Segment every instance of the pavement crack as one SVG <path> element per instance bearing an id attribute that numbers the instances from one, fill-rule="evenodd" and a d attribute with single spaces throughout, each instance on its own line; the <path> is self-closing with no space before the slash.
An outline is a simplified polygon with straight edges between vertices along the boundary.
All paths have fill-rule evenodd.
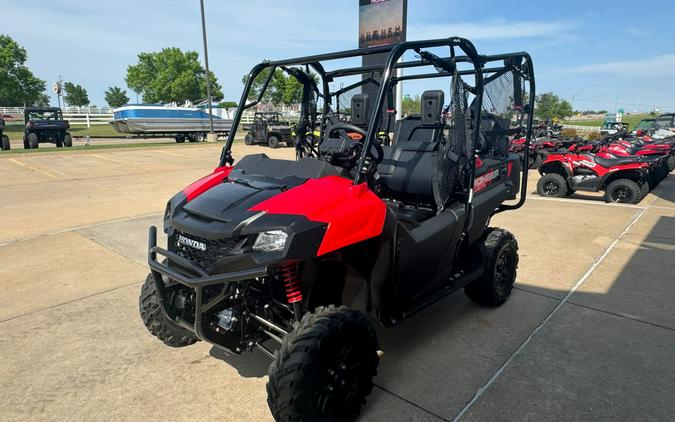
<path id="1" fill-rule="evenodd" d="M 85 225 L 66 228 L 50 232 L 46 232 L 7 241 L 0 244 L 1 247 L 25 241 L 48 236 L 89 228 L 111 223 L 122 222 L 137 219 L 162 215 L 162 213 L 149 213 L 134 216 L 118 218 Z"/>
<path id="2" fill-rule="evenodd" d="M 378 384 L 374 383 L 373 385 L 383 391 L 407 403 L 428 414 L 438 419 L 443 421 L 450 422 L 450 420 L 428 409 L 427 409 L 420 405 L 392 391 Z"/>
<path id="3" fill-rule="evenodd" d="M 659 324 L 635 317 L 624 314 L 614 312 L 578 303 L 572 301 L 568 301 L 568 304 L 599 312 L 617 317 L 644 324 L 663 329 L 675 332 L 675 328 Z"/>
<path id="4" fill-rule="evenodd" d="M 140 285 L 140 281 L 136 281 L 118 286 L 88 295 L 70 300 L 43 308 L 38 309 L 22 314 L 14 316 L 1 320 L 0 319 L 0 324 L 24 317 L 32 315 L 41 312 L 59 307 L 103 294 L 107 293 L 134 285 Z"/>

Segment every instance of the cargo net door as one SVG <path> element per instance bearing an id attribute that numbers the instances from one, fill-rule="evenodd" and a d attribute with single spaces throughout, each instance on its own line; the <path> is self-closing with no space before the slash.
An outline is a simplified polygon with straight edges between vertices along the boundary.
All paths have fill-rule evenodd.
<path id="1" fill-rule="evenodd" d="M 493 74 L 485 76 L 481 116 L 479 155 L 499 159 L 506 159 L 512 143 L 520 141 L 526 134 L 526 126 L 528 122 L 529 107 L 523 106 L 529 102 L 529 94 L 527 90 L 527 71 L 523 64 L 506 61 L 503 70 Z"/>
<path id="2" fill-rule="evenodd" d="M 444 111 L 444 117 L 447 128 L 443 131 L 439 141 L 438 150 L 434 161 L 435 165 L 433 189 L 437 212 L 441 212 L 453 198 L 454 194 L 467 189 L 461 184 L 462 175 L 467 167 L 472 151 L 470 132 L 468 128 L 469 124 L 467 113 L 467 93 L 465 83 L 455 69 L 452 76 L 450 94 L 450 104 Z"/>

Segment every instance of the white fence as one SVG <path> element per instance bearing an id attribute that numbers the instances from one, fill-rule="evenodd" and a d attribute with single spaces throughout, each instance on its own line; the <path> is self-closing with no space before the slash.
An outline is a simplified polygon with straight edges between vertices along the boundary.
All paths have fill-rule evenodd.
<path id="1" fill-rule="evenodd" d="M 66 107 L 62 108 L 64 119 L 68 120 L 71 125 L 96 125 L 107 124 L 113 119 L 112 108 Z M 0 107 L 0 114 L 5 115 L 15 115 L 18 119 L 12 120 L 8 120 L 7 123 L 11 123 L 21 119 L 24 112 L 24 107 Z M 242 116 L 241 123 L 246 124 L 252 123 L 254 118 L 254 111 L 245 111 Z M 289 111 L 281 112 L 285 119 L 297 120 L 299 116 L 298 112 Z M 226 115 L 221 116 L 224 118 L 233 117 L 235 113 L 234 109 L 227 111 Z M 214 115 L 218 114 L 214 112 Z"/>
<path id="2" fill-rule="evenodd" d="M 563 128 L 568 129 L 572 129 L 583 132 L 599 132 L 601 128 L 601 127 L 592 126 L 576 125 L 562 124 Z"/>
<path id="3" fill-rule="evenodd" d="M 72 107 L 62 107 L 62 111 L 64 114 L 108 114 L 112 115 L 112 108 L 108 107 Z M 0 107 L 0 114 L 6 114 L 10 115 L 15 114 L 24 114 L 24 107 Z"/>

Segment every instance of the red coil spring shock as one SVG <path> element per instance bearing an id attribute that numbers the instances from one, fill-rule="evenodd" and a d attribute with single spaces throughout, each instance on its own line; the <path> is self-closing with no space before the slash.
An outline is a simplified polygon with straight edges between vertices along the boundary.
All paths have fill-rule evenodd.
<path id="1" fill-rule="evenodd" d="M 297 264 L 286 264 L 281 267 L 281 276 L 284 282 L 288 303 L 293 304 L 297 302 L 301 302 L 303 299 L 301 289 L 301 279 L 298 270 Z"/>

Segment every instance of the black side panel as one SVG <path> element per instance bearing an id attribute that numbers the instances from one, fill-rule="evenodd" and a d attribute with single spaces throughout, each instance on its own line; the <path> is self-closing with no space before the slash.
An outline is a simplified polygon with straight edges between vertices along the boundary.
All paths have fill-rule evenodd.
<path id="1" fill-rule="evenodd" d="M 509 192 L 505 183 L 498 183 L 493 186 L 481 192 L 475 196 L 472 205 L 473 211 L 471 224 L 469 228 L 468 239 L 469 244 L 472 244 L 480 239 L 489 220 L 499 205 L 509 197 Z"/>
<path id="2" fill-rule="evenodd" d="M 396 279 L 395 284 L 397 301 L 403 309 L 430 289 L 439 272 L 445 272 L 451 264 L 452 260 L 449 253 L 457 239 L 458 215 L 450 210 L 446 211 L 423 222 L 417 227 L 409 228 L 399 223 L 398 238 L 398 257 Z"/>

